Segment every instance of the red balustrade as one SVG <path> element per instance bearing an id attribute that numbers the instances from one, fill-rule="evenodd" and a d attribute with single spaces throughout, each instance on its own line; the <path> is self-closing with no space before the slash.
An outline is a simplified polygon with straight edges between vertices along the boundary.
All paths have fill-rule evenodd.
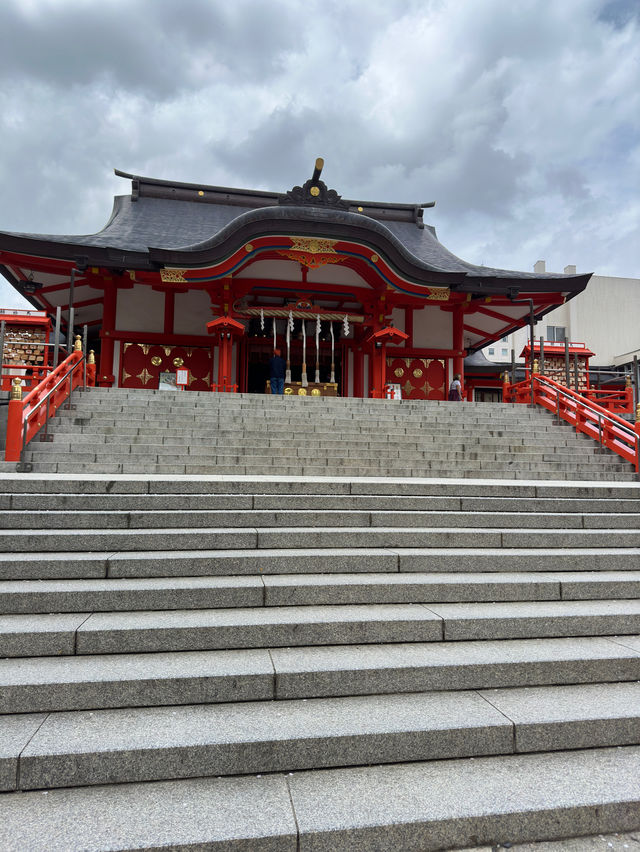
<path id="1" fill-rule="evenodd" d="M 76 350 L 23 398 L 11 398 L 9 404 L 5 457 L 5 461 L 20 461 L 22 451 L 27 444 L 55 413 L 60 406 L 71 394 L 74 389 L 85 384 L 84 356 L 81 350 Z M 17 382 L 17 393 L 21 394 L 20 376 L 14 379 L 14 389 Z"/>
<path id="2" fill-rule="evenodd" d="M 540 405 L 572 425 L 579 432 L 586 434 L 634 465 L 636 472 L 640 472 L 640 420 L 636 422 L 635 427 L 603 406 L 553 380 L 535 373 L 531 381 L 527 380 L 511 385 L 505 381 L 503 388 L 503 398 L 505 402 L 510 402 Z"/>

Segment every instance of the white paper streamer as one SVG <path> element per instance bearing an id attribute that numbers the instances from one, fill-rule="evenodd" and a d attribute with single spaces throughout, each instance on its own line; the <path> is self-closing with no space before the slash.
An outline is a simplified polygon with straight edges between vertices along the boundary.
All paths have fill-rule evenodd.
<path id="1" fill-rule="evenodd" d="M 331 369 L 330 382 L 335 384 L 335 375 L 334 352 L 334 348 L 335 344 L 334 337 L 333 324 L 334 323 L 330 322 L 331 348 Z"/>
<path id="2" fill-rule="evenodd" d="M 264 316 L 263 309 L 261 309 L 260 312 L 260 323 L 261 331 L 264 331 Z"/>
<path id="3" fill-rule="evenodd" d="M 316 332 L 315 336 L 316 348 L 316 359 L 315 378 L 314 380 L 316 384 L 320 382 L 319 357 L 319 340 L 321 328 L 321 321 L 319 315 L 316 320 Z"/>
<path id="4" fill-rule="evenodd" d="M 346 338 L 349 334 L 350 330 L 349 323 L 347 315 L 344 316 L 343 325 L 343 333 Z"/>
<path id="5" fill-rule="evenodd" d="M 306 368 L 306 323 L 304 319 L 302 321 L 303 344 L 302 353 L 302 365 L 301 382 L 301 386 L 305 388 L 308 387 L 308 382 Z"/>
<path id="6" fill-rule="evenodd" d="M 287 349 L 286 366 L 285 383 L 291 383 L 290 355 L 290 339 L 291 331 L 292 319 L 287 321 L 286 336 L 286 347 Z"/>

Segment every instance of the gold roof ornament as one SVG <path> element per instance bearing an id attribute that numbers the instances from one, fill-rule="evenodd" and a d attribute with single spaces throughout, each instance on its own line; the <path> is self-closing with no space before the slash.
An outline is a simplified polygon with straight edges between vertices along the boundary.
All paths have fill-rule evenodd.
<path id="1" fill-rule="evenodd" d="M 81 337 L 78 333 L 75 338 L 74 347 L 74 351 L 79 352 L 77 351 L 82 352 L 82 341 Z"/>
<path id="2" fill-rule="evenodd" d="M 94 350 L 90 350 L 88 357 L 87 363 L 91 365 L 96 363 L 95 360 L 95 355 Z"/>

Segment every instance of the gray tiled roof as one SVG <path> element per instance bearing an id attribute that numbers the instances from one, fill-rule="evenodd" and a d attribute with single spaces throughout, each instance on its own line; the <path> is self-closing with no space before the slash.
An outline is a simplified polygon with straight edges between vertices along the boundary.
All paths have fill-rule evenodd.
<path id="1" fill-rule="evenodd" d="M 504 270 L 474 265 L 455 256 L 439 242 L 432 227 L 405 221 L 380 221 L 368 216 L 341 210 L 273 206 L 254 208 L 235 204 L 207 203 L 141 196 L 136 201 L 127 195 L 115 197 L 111 218 L 100 232 L 89 235 L 50 235 L 19 233 L 6 235 L 55 243 L 107 248 L 136 252 L 147 252 L 149 248 L 188 251 L 219 243 L 246 222 L 275 218 L 288 221 L 313 218 L 325 226 L 338 222 L 367 229 L 380 240 L 386 238 L 419 266 L 445 272 L 464 273 L 468 276 L 543 279 L 556 279 L 563 276 Z"/>

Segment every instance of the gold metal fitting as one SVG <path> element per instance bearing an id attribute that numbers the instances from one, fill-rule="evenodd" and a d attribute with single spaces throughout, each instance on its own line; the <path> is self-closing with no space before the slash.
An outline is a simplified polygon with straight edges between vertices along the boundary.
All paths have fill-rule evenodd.
<path id="1" fill-rule="evenodd" d="M 21 379 L 15 376 L 12 381 L 11 393 L 10 396 L 11 400 L 22 400 L 22 386 Z"/>
<path id="2" fill-rule="evenodd" d="M 94 350 L 90 350 L 87 363 L 90 364 L 95 364 L 95 355 Z"/>
<path id="3" fill-rule="evenodd" d="M 632 383 L 631 382 L 631 377 L 630 375 L 626 375 L 625 380 L 625 386 L 626 388 L 630 388 Z"/>
<path id="4" fill-rule="evenodd" d="M 636 421 L 639 422 L 640 422 L 640 404 L 639 402 L 636 408 Z"/>
<path id="5" fill-rule="evenodd" d="M 539 373 L 539 362 L 536 358 L 533 363 L 533 373 L 535 374 Z"/>
<path id="6" fill-rule="evenodd" d="M 509 379 L 509 374 L 506 370 L 503 375 L 503 383 L 508 383 Z"/>
<path id="7" fill-rule="evenodd" d="M 74 347 L 74 351 L 82 351 L 82 342 L 81 337 L 78 333 L 75 338 Z"/>

